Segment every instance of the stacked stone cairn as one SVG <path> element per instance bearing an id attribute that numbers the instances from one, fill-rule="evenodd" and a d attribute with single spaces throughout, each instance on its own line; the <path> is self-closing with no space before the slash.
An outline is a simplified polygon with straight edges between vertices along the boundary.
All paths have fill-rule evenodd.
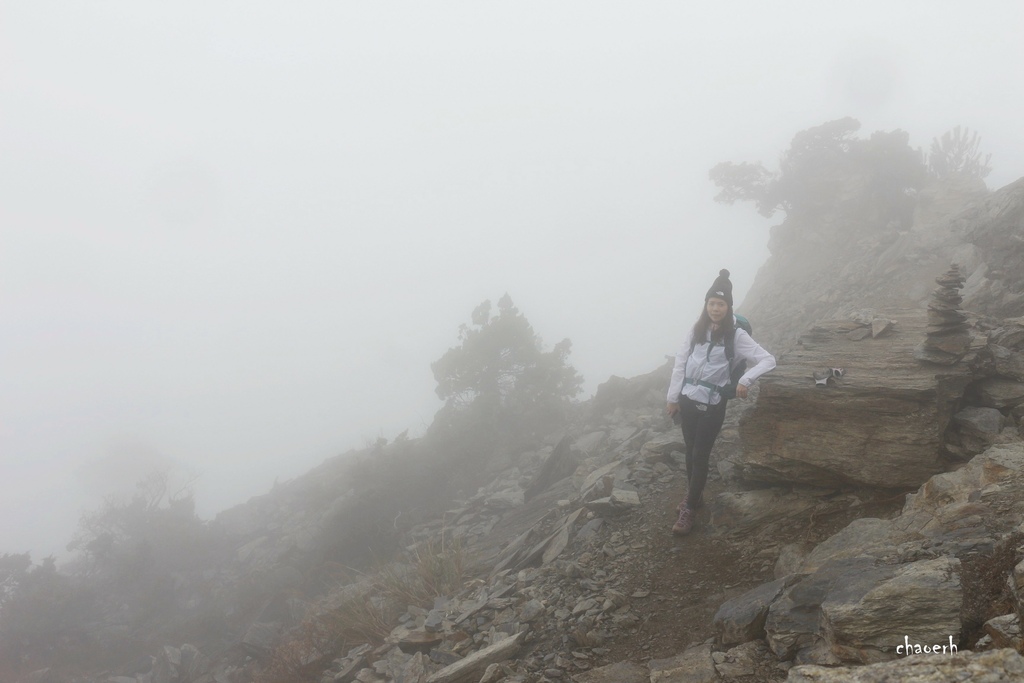
<path id="1" fill-rule="evenodd" d="M 921 361 L 942 365 L 952 365 L 960 361 L 970 349 L 971 337 L 965 314 L 959 309 L 962 298 L 959 292 L 965 280 L 957 264 L 952 264 L 950 269 L 944 274 L 936 279 L 939 287 L 934 290 L 932 299 L 928 306 L 928 323 L 926 340 L 915 350 L 915 358 Z"/>

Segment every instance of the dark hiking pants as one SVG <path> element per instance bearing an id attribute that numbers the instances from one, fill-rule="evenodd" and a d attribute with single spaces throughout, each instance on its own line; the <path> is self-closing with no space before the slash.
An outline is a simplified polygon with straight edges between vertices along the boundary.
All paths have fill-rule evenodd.
<path id="1" fill-rule="evenodd" d="M 723 399 L 716 405 L 706 405 L 695 402 L 683 395 L 679 402 L 681 426 L 686 448 L 686 468 L 688 483 L 688 507 L 693 509 L 699 502 L 708 477 L 710 453 L 723 424 L 726 408 L 727 400 Z"/>

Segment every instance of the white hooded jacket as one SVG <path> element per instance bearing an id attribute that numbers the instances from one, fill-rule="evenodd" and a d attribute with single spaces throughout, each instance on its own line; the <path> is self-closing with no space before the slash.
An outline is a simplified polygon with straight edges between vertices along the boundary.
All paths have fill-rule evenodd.
<path id="1" fill-rule="evenodd" d="M 710 330 L 706 339 L 696 344 L 690 353 L 693 332 L 691 328 L 677 354 L 667 397 L 668 403 L 677 403 L 681 393 L 696 402 L 713 405 L 720 403 L 722 398 L 718 390 L 711 387 L 724 387 L 730 383 L 730 368 L 723 344 L 710 345 Z M 738 382 L 748 387 L 762 375 L 776 367 L 775 357 L 754 341 L 746 331 L 736 326 L 734 341 L 734 363 L 746 360 L 748 368 Z"/>

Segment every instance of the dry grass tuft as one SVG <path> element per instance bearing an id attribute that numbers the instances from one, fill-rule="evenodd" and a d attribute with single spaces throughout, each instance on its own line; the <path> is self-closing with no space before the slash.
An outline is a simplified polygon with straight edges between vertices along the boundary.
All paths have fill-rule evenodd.
<path id="1" fill-rule="evenodd" d="M 412 552 L 409 565 L 388 565 L 380 569 L 373 578 L 381 594 L 406 605 L 430 606 L 436 597 L 453 595 L 461 590 L 466 579 L 465 555 L 460 540 L 447 539 L 443 537 L 420 543 Z"/>
<path id="2" fill-rule="evenodd" d="M 982 627 L 986 620 L 1015 611 L 1007 580 L 1014 567 L 1022 558 L 1021 545 L 1024 535 L 1016 532 L 1001 540 L 989 554 L 961 557 L 961 583 L 963 594 L 961 621 L 963 625 L 962 645 L 972 648 L 983 633 Z"/>
<path id="3" fill-rule="evenodd" d="M 353 590 L 350 596 L 328 608 L 317 609 L 296 628 L 289 639 L 276 649 L 255 683 L 311 683 L 317 680 L 324 664 L 355 646 L 366 643 L 376 646 L 382 644 L 398 621 L 398 616 L 410 605 L 431 606 L 435 597 L 452 595 L 462 589 L 465 578 L 464 554 L 460 541 L 447 540 L 443 538 L 424 542 L 415 548 L 408 564 L 391 564 L 380 567 L 374 575 L 366 577 L 373 587 L 369 592 Z"/>

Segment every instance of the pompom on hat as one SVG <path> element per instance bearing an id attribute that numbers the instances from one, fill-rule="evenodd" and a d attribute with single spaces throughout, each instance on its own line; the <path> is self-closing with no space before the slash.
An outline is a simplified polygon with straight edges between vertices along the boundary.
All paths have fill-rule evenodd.
<path id="1" fill-rule="evenodd" d="M 733 306 L 732 284 L 729 279 L 730 273 L 727 269 L 722 269 L 711 287 L 705 295 L 705 302 L 709 299 L 713 297 L 722 299 L 727 302 L 730 308 Z"/>

